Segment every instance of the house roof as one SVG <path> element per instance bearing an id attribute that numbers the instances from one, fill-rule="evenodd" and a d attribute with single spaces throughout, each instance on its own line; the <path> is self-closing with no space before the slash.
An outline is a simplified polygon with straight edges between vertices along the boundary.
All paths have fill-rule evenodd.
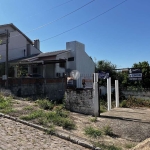
<path id="1" fill-rule="evenodd" d="M 69 51 L 67 50 L 61 50 L 57 51 L 48 52 L 44 53 L 40 53 L 37 57 L 41 58 L 40 57 L 54 56 L 67 52 Z"/>
<path id="2" fill-rule="evenodd" d="M 14 29 L 16 30 L 21 34 L 32 44 L 33 44 L 33 41 L 26 36 L 22 31 L 17 28 L 14 24 L 11 23 L 9 24 L 0 25 L 0 27 L 10 26 Z"/>
<path id="3" fill-rule="evenodd" d="M 29 62 L 33 63 L 40 60 L 38 59 L 40 58 L 50 56 L 56 56 L 63 53 L 70 51 L 71 50 L 58 50 L 60 51 L 55 51 L 43 53 L 41 53 L 37 55 L 35 55 L 31 57 L 19 59 L 12 62 L 11 61 L 12 65 L 14 63 L 15 64 L 16 62 L 20 63 L 18 62 L 22 63 L 25 62 Z M 54 63 L 63 61 L 65 60 L 47 60 L 45 61 L 44 59 L 44 62 L 52 62 L 50 63 L 54 62 Z"/>

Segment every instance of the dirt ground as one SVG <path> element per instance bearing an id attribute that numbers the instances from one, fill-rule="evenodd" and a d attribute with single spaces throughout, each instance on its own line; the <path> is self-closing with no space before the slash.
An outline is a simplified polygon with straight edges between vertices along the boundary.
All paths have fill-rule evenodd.
<path id="1" fill-rule="evenodd" d="M 150 109 L 144 108 L 132 108 L 134 109 L 128 108 L 115 108 L 108 112 L 103 113 L 98 117 L 96 122 L 91 122 L 91 118 L 93 118 L 93 117 L 89 115 L 85 115 L 72 112 L 70 113 L 71 117 L 75 122 L 77 126 L 76 130 L 67 131 L 60 127 L 55 127 L 62 130 L 70 134 L 73 134 L 77 136 L 88 140 L 89 141 L 94 141 L 106 144 L 107 145 L 114 145 L 120 147 L 124 150 L 129 149 L 129 147 L 133 147 L 137 145 L 140 142 L 150 137 Z M 95 139 L 90 138 L 85 135 L 84 132 L 84 128 L 87 126 L 91 126 L 96 128 L 100 128 L 100 129 L 108 125 L 112 128 L 114 135 L 113 137 L 107 136 L 103 136 L 99 138 Z M 14 108 L 18 110 L 20 113 L 18 114 L 12 113 L 13 116 L 17 117 L 22 114 L 24 114 L 25 113 L 21 110 L 25 107 L 31 105 L 36 107 L 35 103 L 34 103 L 27 101 L 18 100 L 14 100 Z M 138 150 L 140 149 L 135 149 Z"/>

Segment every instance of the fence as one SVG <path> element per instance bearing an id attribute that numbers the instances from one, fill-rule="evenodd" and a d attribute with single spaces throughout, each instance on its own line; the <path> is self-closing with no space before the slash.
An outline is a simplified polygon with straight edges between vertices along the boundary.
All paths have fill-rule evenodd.
<path id="1" fill-rule="evenodd" d="M 23 97 L 34 96 L 43 96 L 47 97 L 52 100 L 56 100 L 61 99 L 65 96 L 64 95 L 66 87 L 66 78 L 45 78 L 47 79 L 39 78 L 9 78 L 8 81 L 8 87 L 14 95 Z M 3 88 L 5 87 L 5 81 L 0 78 L 0 87 Z"/>

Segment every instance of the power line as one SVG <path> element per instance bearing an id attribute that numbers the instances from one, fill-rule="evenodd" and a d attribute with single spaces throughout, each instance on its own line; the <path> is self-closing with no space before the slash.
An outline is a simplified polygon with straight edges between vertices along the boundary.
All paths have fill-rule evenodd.
<path id="1" fill-rule="evenodd" d="M 79 27 L 85 24 L 90 22 L 91 21 L 92 21 L 97 18 L 112 10 L 119 6 L 127 1 L 128 0 L 124 0 L 124 1 L 107 10 L 104 12 L 88 20 L 87 21 L 80 24 L 70 29 L 56 35 L 49 38 L 45 39 L 40 42 L 43 42 L 49 40 L 56 37 L 66 33 Z"/>
<path id="2" fill-rule="evenodd" d="M 93 0 L 89 2 L 80 7 L 69 13 L 61 17 L 56 19 L 53 21 L 47 23 L 38 27 L 24 33 L 29 33 L 42 28 L 53 23 L 58 21 L 68 16 L 81 9 L 85 7 L 91 3 L 95 1 L 96 0 Z M 11 38 L 21 35 L 22 34 L 20 34 L 10 37 Z"/>
<path id="3" fill-rule="evenodd" d="M 112 10 L 119 6 L 127 1 L 128 0 L 125 0 L 120 3 L 114 6 L 102 13 L 88 20 L 87 21 L 80 24 L 70 29 L 56 35 L 49 38 L 45 39 L 39 42 L 43 42 L 51 39 L 61 35 L 75 29 L 91 21 L 92 21 L 97 18 Z M 10 50 L 14 50 L 26 47 L 27 46 L 24 46 L 16 48 L 12 49 L 8 49 Z"/>
<path id="4" fill-rule="evenodd" d="M 62 6 L 68 3 L 73 1 L 74 0 L 71 0 L 67 1 L 63 3 L 57 5 L 49 9 L 42 11 L 43 12 L 49 11 Z M 12 21 L 13 22 L 17 22 L 21 20 L 26 18 L 30 18 L 39 14 L 41 14 L 41 11 L 32 15 L 28 16 L 27 17 L 16 20 Z"/>

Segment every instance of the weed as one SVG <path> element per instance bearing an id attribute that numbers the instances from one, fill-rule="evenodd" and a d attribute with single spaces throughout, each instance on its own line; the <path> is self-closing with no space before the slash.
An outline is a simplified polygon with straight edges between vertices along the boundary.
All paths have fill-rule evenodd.
<path id="1" fill-rule="evenodd" d="M 135 146 L 134 144 L 125 144 L 125 148 L 129 149 Z"/>
<path id="2" fill-rule="evenodd" d="M 97 122 L 97 117 L 94 117 L 89 120 L 92 122 Z"/>
<path id="3" fill-rule="evenodd" d="M 102 134 L 101 130 L 93 128 L 94 127 L 88 126 L 90 127 L 86 127 L 84 130 L 85 134 L 91 137 L 96 138 L 102 135 Z"/>
<path id="4" fill-rule="evenodd" d="M 55 127 L 52 125 L 51 124 L 46 132 L 46 134 L 48 134 L 53 135 L 55 132 Z"/>
<path id="5" fill-rule="evenodd" d="M 103 129 L 103 134 L 105 135 L 109 135 L 109 136 L 113 135 L 112 128 L 111 127 L 107 125 L 108 126 L 104 126 Z"/>
<path id="6" fill-rule="evenodd" d="M 68 118 L 68 115 L 66 115 L 66 112 L 62 110 L 61 114 L 59 111 L 59 113 L 55 111 L 51 112 L 47 112 L 46 115 L 47 120 L 49 120 L 49 121 L 54 123 L 56 125 L 61 126 L 66 129 L 75 129 L 75 125 L 73 121 Z"/>
<path id="7" fill-rule="evenodd" d="M 54 104 L 53 104 L 49 101 L 45 99 L 43 100 L 38 100 L 36 101 L 41 108 L 47 110 L 52 110 L 54 106 Z"/>
<path id="8" fill-rule="evenodd" d="M 43 116 L 44 114 L 45 113 L 41 110 L 37 110 L 28 115 L 21 116 L 20 119 L 27 120 L 32 120 Z"/>
<path id="9" fill-rule="evenodd" d="M 113 145 L 106 145 L 102 143 L 96 142 L 93 143 L 93 144 L 95 147 L 99 147 L 103 150 L 121 150 L 121 148 L 119 147 L 117 147 Z"/>
<path id="10" fill-rule="evenodd" d="M 27 106 L 22 109 L 26 110 L 33 110 L 33 106 Z"/>

